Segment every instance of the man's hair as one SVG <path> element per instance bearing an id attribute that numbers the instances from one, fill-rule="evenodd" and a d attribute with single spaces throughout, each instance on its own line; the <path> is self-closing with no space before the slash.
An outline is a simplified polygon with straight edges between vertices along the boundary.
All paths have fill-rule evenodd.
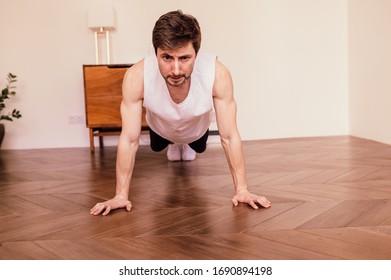
<path id="1" fill-rule="evenodd" d="M 152 39 L 154 48 L 156 54 L 158 48 L 165 50 L 172 50 L 184 46 L 190 42 L 192 43 L 196 53 L 199 51 L 201 44 L 201 30 L 198 22 L 196 18 L 190 15 L 185 14 L 180 10 L 172 11 L 165 14 L 160 17 L 155 24 L 152 35 Z"/>

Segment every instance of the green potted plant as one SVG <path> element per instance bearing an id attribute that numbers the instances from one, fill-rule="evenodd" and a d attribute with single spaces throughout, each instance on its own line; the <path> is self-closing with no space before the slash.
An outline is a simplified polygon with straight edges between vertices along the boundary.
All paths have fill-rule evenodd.
<path id="1" fill-rule="evenodd" d="M 13 90 L 16 88 L 15 85 L 17 76 L 12 74 L 13 73 L 9 73 L 7 77 L 7 82 L 5 88 L 1 91 L 0 100 L 0 147 L 3 140 L 5 132 L 5 127 L 3 123 L 1 122 L 6 121 L 13 121 L 13 119 L 18 119 L 22 116 L 18 110 L 14 109 L 13 108 L 12 112 L 4 113 L 3 111 L 6 107 L 5 103 L 6 99 L 8 99 L 16 94 L 17 93 Z"/>

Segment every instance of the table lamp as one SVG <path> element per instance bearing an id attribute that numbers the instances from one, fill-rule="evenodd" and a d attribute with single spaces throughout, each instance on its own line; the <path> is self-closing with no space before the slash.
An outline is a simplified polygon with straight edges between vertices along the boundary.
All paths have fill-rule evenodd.
<path id="1" fill-rule="evenodd" d="M 107 64 L 110 64 L 110 37 L 109 30 L 115 30 L 116 26 L 116 14 L 114 9 L 111 3 L 100 1 L 95 3 L 89 7 L 88 16 L 88 27 L 94 31 L 95 43 L 95 50 L 96 64 L 100 64 L 100 51 L 98 39 L 98 35 L 105 35 L 107 56 Z"/>

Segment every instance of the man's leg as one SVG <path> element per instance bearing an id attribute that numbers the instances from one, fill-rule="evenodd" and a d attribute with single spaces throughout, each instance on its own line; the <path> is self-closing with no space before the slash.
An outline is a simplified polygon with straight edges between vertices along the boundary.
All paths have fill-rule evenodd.
<path id="1" fill-rule="evenodd" d="M 179 145 L 181 144 L 174 144 L 168 140 L 155 133 L 152 129 L 149 128 L 150 136 L 150 144 L 152 151 L 159 152 L 163 150 L 168 146 L 167 156 L 170 161 L 180 161 L 181 159 L 185 161 L 190 161 L 196 159 L 196 153 L 202 153 L 206 150 L 206 146 L 209 133 L 208 129 L 203 136 L 197 140 L 189 144 Z"/>
<path id="2" fill-rule="evenodd" d="M 153 151 L 158 152 L 162 151 L 163 150 L 170 144 L 172 144 L 170 141 L 164 138 L 157 134 L 151 129 L 149 127 L 150 141 L 150 146 Z"/>
<path id="3" fill-rule="evenodd" d="M 168 146 L 167 155 L 168 160 L 173 161 L 179 161 L 183 158 L 182 157 L 181 145 L 177 144 L 174 144 L 170 141 L 162 137 L 149 128 L 150 140 L 150 145 L 152 150 L 156 152 L 159 152 L 163 150 Z"/>
<path id="4" fill-rule="evenodd" d="M 185 161 L 191 161 L 195 159 L 196 157 L 196 152 L 198 153 L 202 153 L 206 150 L 206 146 L 209 133 L 209 129 L 201 138 L 189 144 L 184 144 L 182 148 L 182 159 Z"/>
<path id="5" fill-rule="evenodd" d="M 206 150 L 207 142 L 209 134 L 209 130 L 207 130 L 205 134 L 202 137 L 195 141 L 189 144 L 189 145 L 192 149 L 198 153 L 202 153 Z"/>

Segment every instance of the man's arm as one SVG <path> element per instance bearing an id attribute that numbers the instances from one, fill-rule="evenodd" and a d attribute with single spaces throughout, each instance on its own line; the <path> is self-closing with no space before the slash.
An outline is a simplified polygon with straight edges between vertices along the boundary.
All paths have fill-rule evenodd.
<path id="1" fill-rule="evenodd" d="M 120 107 L 122 122 L 122 130 L 119 139 L 117 152 L 116 169 L 116 193 L 113 199 L 101 203 L 97 203 L 91 210 L 90 213 L 94 215 L 98 215 L 104 210 L 103 215 L 107 215 L 111 210 L 121 208 L 126 208 L 127 212 L 131 210 L 132 206 L 131 202 L 128 200 L 130 184 L 135 162 L 135 159 L 139 144 L 139 139 L 141 131 L 142 113 L 143 83 L 143 60 L 133 66 L 126 72 L 123 83 L 123 99 Z"/>
<path id="2" fill-rule="evenodd" d="M 224 150 L 234 183 L 235 191 L 235 195 L 232 200 L 233 204 L 237 206 L 239 202 L 246 203 L 253 207 L 254 209 L 258 209 L 257 203 L 266 208 L 271 206 L 271 202 L 264 197 L 253 194 L 248 191 L 248 187 L 246 179 L 246 170 L 242 147 L 241 139 L 236 124 L 236 113 L 237 109 L 233 94 L 233 85 L 231 76 L 227 68 L 217 60 L 216 62 L 216 75 L 213 90 L 213 95 L 214 105 L 216 113 L 217 123 L 222 145 Z"/>

